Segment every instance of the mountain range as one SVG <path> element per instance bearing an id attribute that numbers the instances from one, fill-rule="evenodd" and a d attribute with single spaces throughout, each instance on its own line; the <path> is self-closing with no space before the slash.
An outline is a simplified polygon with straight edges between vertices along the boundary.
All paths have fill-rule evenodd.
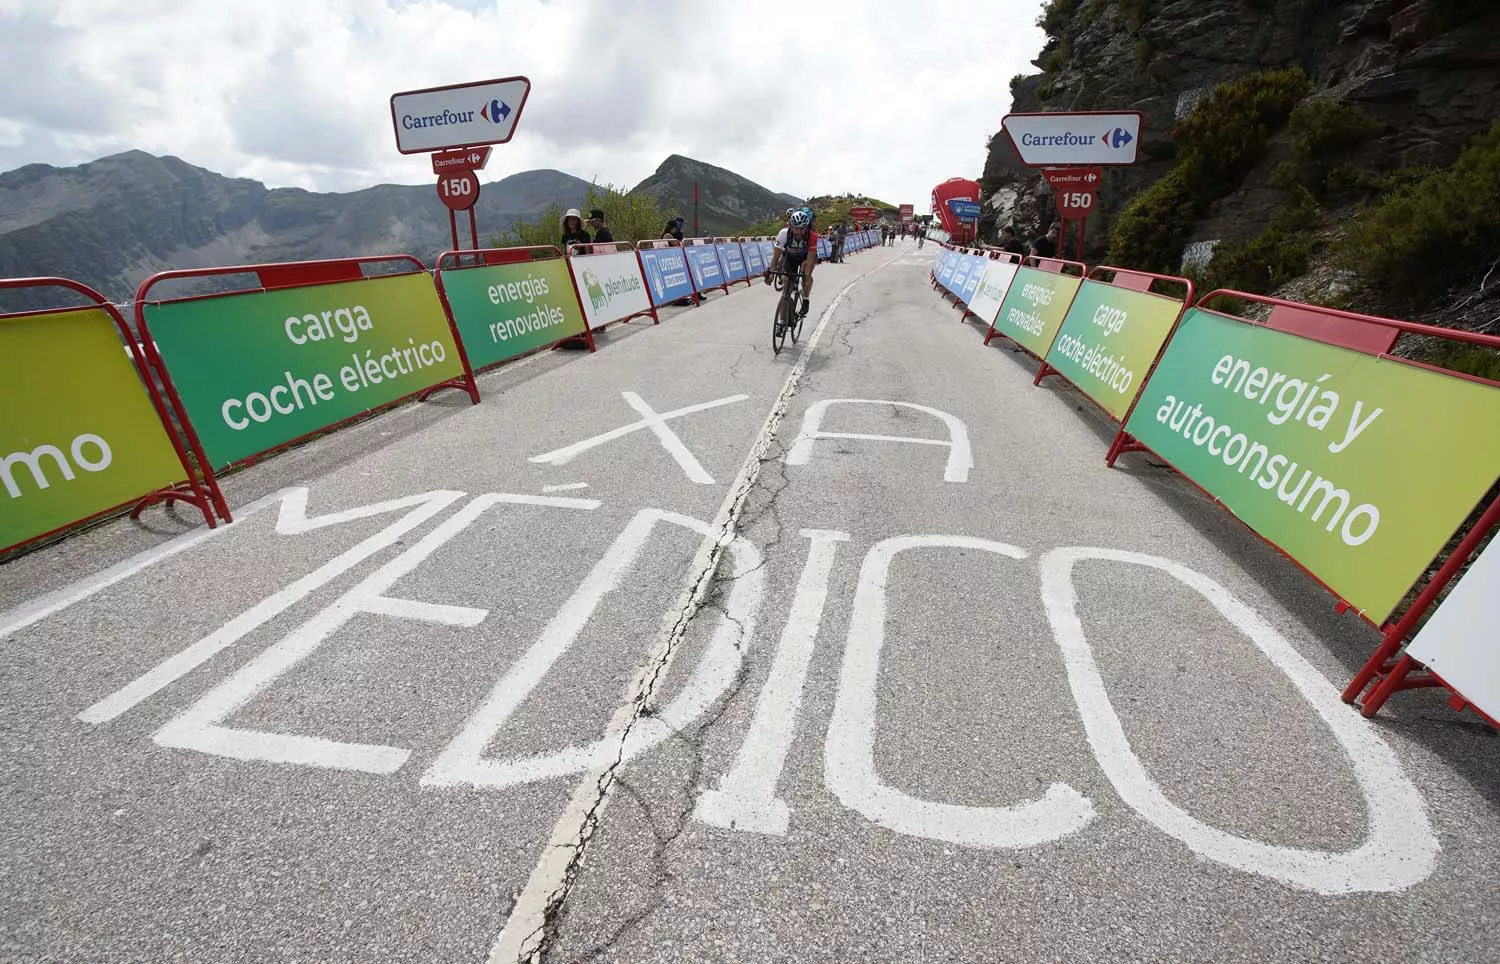
<path id="1" fill-rule="evenodd" d="M 172 157 L 132 150 L 66 169 L 37 163 L 0 174 L 0 277 L 63 276 L 88 284 L 118 303 L 132 299 L 136 286 L 152 273 L 171 269 L 314 259 L 373 254 L 410 253 L 428 261 L 451 245 L 448 217 L 432 186 L 384 184 L 348 193 L 319 193 L 293 188 L 269 188 L 255 180 L 227 177 Z M 699 220 L 703 233 L 732 233 L 799 201 L 791 195 L 775 193 L 730 171 L 673 154 L 631 192 L 655 197 L 665 212 L 681 213 L 692 224 L 692 185 L 696 179 L 700 189 Z M 521 172 L 483 185 L 475 210 L 482 238 L 510 229 L 517 221 L 533 220 L 554 206 L 583 207 L 591 183 L 562 171 L 542 169 Z M 12 294 L 0 301 L 0 310 L 36 307 L 34 299 Z"/>

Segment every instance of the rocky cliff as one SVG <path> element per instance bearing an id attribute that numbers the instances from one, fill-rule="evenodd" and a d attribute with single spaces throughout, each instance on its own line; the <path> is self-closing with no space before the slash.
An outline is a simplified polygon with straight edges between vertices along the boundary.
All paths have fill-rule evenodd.
<path id="1" fill-rule="evenodd" d="M 1160 248 L 1172 257 L 1156 268 L 1202 267 L 1217 241 L 1244 246 L 1267 238 L 1268 227 L 1287 210 L 1292 161 L 1306 166 L 1317 149 L 1336 150 L 1336 159 L 1313 158 L 1354 179 L 1357 189 L 1317 190 L 1296 217 L 1298 231 L 1327 239 L 1361 202 L 1369 202 L 1413 172 L 1451 166 L 1464 146 L 1493 123 L 1500 100 L 1500 3 L 1491 0 L 1050 0 L 1039 21 L 1050 39 L 1034 63 L 1041 72 L 1011 80 L 1012 111 L 1138 109 L 1146 116 L 1139 166 L 1107 170 L 1097 209 L 1086 227 L 1090 262 L 1122 255 L 1116 223 L 1129 204 L 1151 188 L 1167 205 Z M 1216 172 L 1217 184 L 1196 194 L 1162 179 L 1183 176 L 1184 123 L 1217 91 L 1252 76 L 1289 68 L 1305 87 L 1283 87 L 1284 104 L 1268 109 L 1238 136 L 1265 142 L 1237 145 L 1237 163 Z M 985 213 L 980 230 L 992 236 L 997 224 L 1014 221 L 1026 234 L 1055 219 L 1049 191 L 1034 172 L 1020 166 L 1004 133 L 992 138 L 982 177 Z M 1229 126 L 1264 106 L 1265 88 L 1259 86 L 1221 100 L 1216 109 L 1236 112 Z M 1304 106 L 1296 119 L 1288 117 L 1292 105 L 1334 105 L 1316 110 Z M 1199 128 L 1226 126 L 1210 115 Z M 1271 271 L 1272 281 L 1285 283 L 1287 271 Z M 1316 249 L 1307 268 L 1319 264 Z"/>

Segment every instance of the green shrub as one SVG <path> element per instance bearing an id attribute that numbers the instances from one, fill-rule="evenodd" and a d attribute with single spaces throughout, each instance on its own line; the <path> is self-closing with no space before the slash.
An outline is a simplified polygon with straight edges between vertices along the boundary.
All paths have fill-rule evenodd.
<path id="1" fill-rule="evenodd" d="M 1310 193 L 1299 189 L 1288 204 L 1277 212 L 1261 233 L 1243 242 L 1224 241 L 1216 245 L 1205 275 L 1205 283 L 1209 289 L 1228 288 L 1255 294 L 1268 293 L 1306 272 L 1312 249 L 1310 231 L 1316 225 L 1317 209 Z"/>
<path id="2" fill-rule="evenodd" d="M 1282 126 L 1310 85 L 1300 68 L 1258 73 L 1219 85 L 1174 127 L 1173 138 L 1177 153 L 1176 166 L 1162 180 L 1138 194 L 1111 225 L 1109 258 L 1112 263 L 1161 271 L 1174 271 L 1192 226 L 1213 201 L 1230 194 L 1262 158 L 1271 133 Z"/>
<path id="3" fill-rule="evenodd" d="M 1043 72 L 1054 72 L 1067 65 L 1072 56 L 1071 45 L 1068 39 L 1064 38 L 1049 43 L 1045 48 L 1039 62 Z"/>
<path id="4" fill-rule="evenodd" d="M 591 209 L 598 208 L 605 212 L 607 224 L 615 240 L 633 242 L 660 237 L 667 218 L 654 197 L 625 193 L 613 185 L 592 183 L 585 196 L 576 206 L 585 218 L 584 229 L 593 233 L 585 221 Z M 491 246 L 522 245 L 558 245 L 562 235 L 561 220 L 565 208 L 553 204 L 533 221 L 516 221 L 505 235 L 490 239 Z"/>
<path id="5" fill-rule="evenodd" d="M 1440 296 L 1456 285 L 1475 279 L 1500 256 L 1500 122 L 1471 141 L 1451 168 L 1428 172 L 1424 177 L 1408 174 L 1406 180 L 1376 203 L 1364 206 L 1335 250 L 1339 260 L 1371 284 L 1413 303 Z"/>
<path id="6" fill-rule="evenodd" d="M 1299 105 L 1289 116 L 1288 127 L 1293 134 L 1292 159 L 1279 166 L 1273 177 L 1273 183 L 1285 187 L 1300 185 L 1321 199 L 1369 191 L 1375 188 L 1377 181 L 1373 173 L 1360 168 L 1347 160 L 1349 150 L 1382 132 L 1385 125 L 1362 109 L 1329 101 L 1311 101 Z"/>
<path id="7" fill-rule="evenodd" d="M 1431 364 L 1453 371 L 1465 373 L 1500 383 L 1500 351 L 1482 346 L 1446 341 L 1433 354 L 1424 360 Z"/>
<path id="8" fill-rule="evenodd" d="M 1296 105 L 1310 90 L 1309 80 L 1300 68 L 1263 72 L 1220 85 L 1196 105 L 1193 111 L 1174 127 L 1173 139 L 1178 152 L 1178 164 L 1186 169 L 1196 192 L 1216 199 L 1230 193 L 1261 159 L 1270 135 L 1285 123 Z"/>
<path id="9" fill-rule="evenodd" d="M 1176 168 L 1136 196 L 1115 219 L 1110 228 L 1109 263 L 1158 272 L 1171 272 L 1175 269 L 1189 232 L 1198 216 L 1197 205 L 1184 172 Z"/>
<path id="10" fill-rule="evenodd" d="M 1035 24 L 1050 37 L 1059 37 L 1069 25 L 1080 6 L 1082 0 L 1048 0 Z"/>

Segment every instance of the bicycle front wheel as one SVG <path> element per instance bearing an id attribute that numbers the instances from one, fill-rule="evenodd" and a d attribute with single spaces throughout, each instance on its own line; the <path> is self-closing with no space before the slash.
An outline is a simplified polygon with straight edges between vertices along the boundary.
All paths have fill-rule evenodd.
<path id="1" fill-rule="evenodd" d="M 783 290 L 782 295 L 778 300 L 773 319 L 773 326 L 772 345 L 774 354 L 779 354 L 785 344 L 787 334 L 787 330 L 790 326 L 786 320 L 792 313 L 792 301 L 789 288 Z"/>

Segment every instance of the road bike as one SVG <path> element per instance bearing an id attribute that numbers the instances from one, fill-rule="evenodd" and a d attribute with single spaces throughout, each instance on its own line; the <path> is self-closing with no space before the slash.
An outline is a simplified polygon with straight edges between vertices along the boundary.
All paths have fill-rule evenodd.
<path id="1" fill-rule="evenodd" d="M 806 301 L 799 283 L 801 272 L 800 268 L 795 274 L 779 269 L 767 272 L 774 279 L 781 291 L 773 317 L 773 332 L 772 337 L 773 353 L 779 354 L 789 333 L 794 345 L 800 336 L 804 320 L 800 310 Z"/>

